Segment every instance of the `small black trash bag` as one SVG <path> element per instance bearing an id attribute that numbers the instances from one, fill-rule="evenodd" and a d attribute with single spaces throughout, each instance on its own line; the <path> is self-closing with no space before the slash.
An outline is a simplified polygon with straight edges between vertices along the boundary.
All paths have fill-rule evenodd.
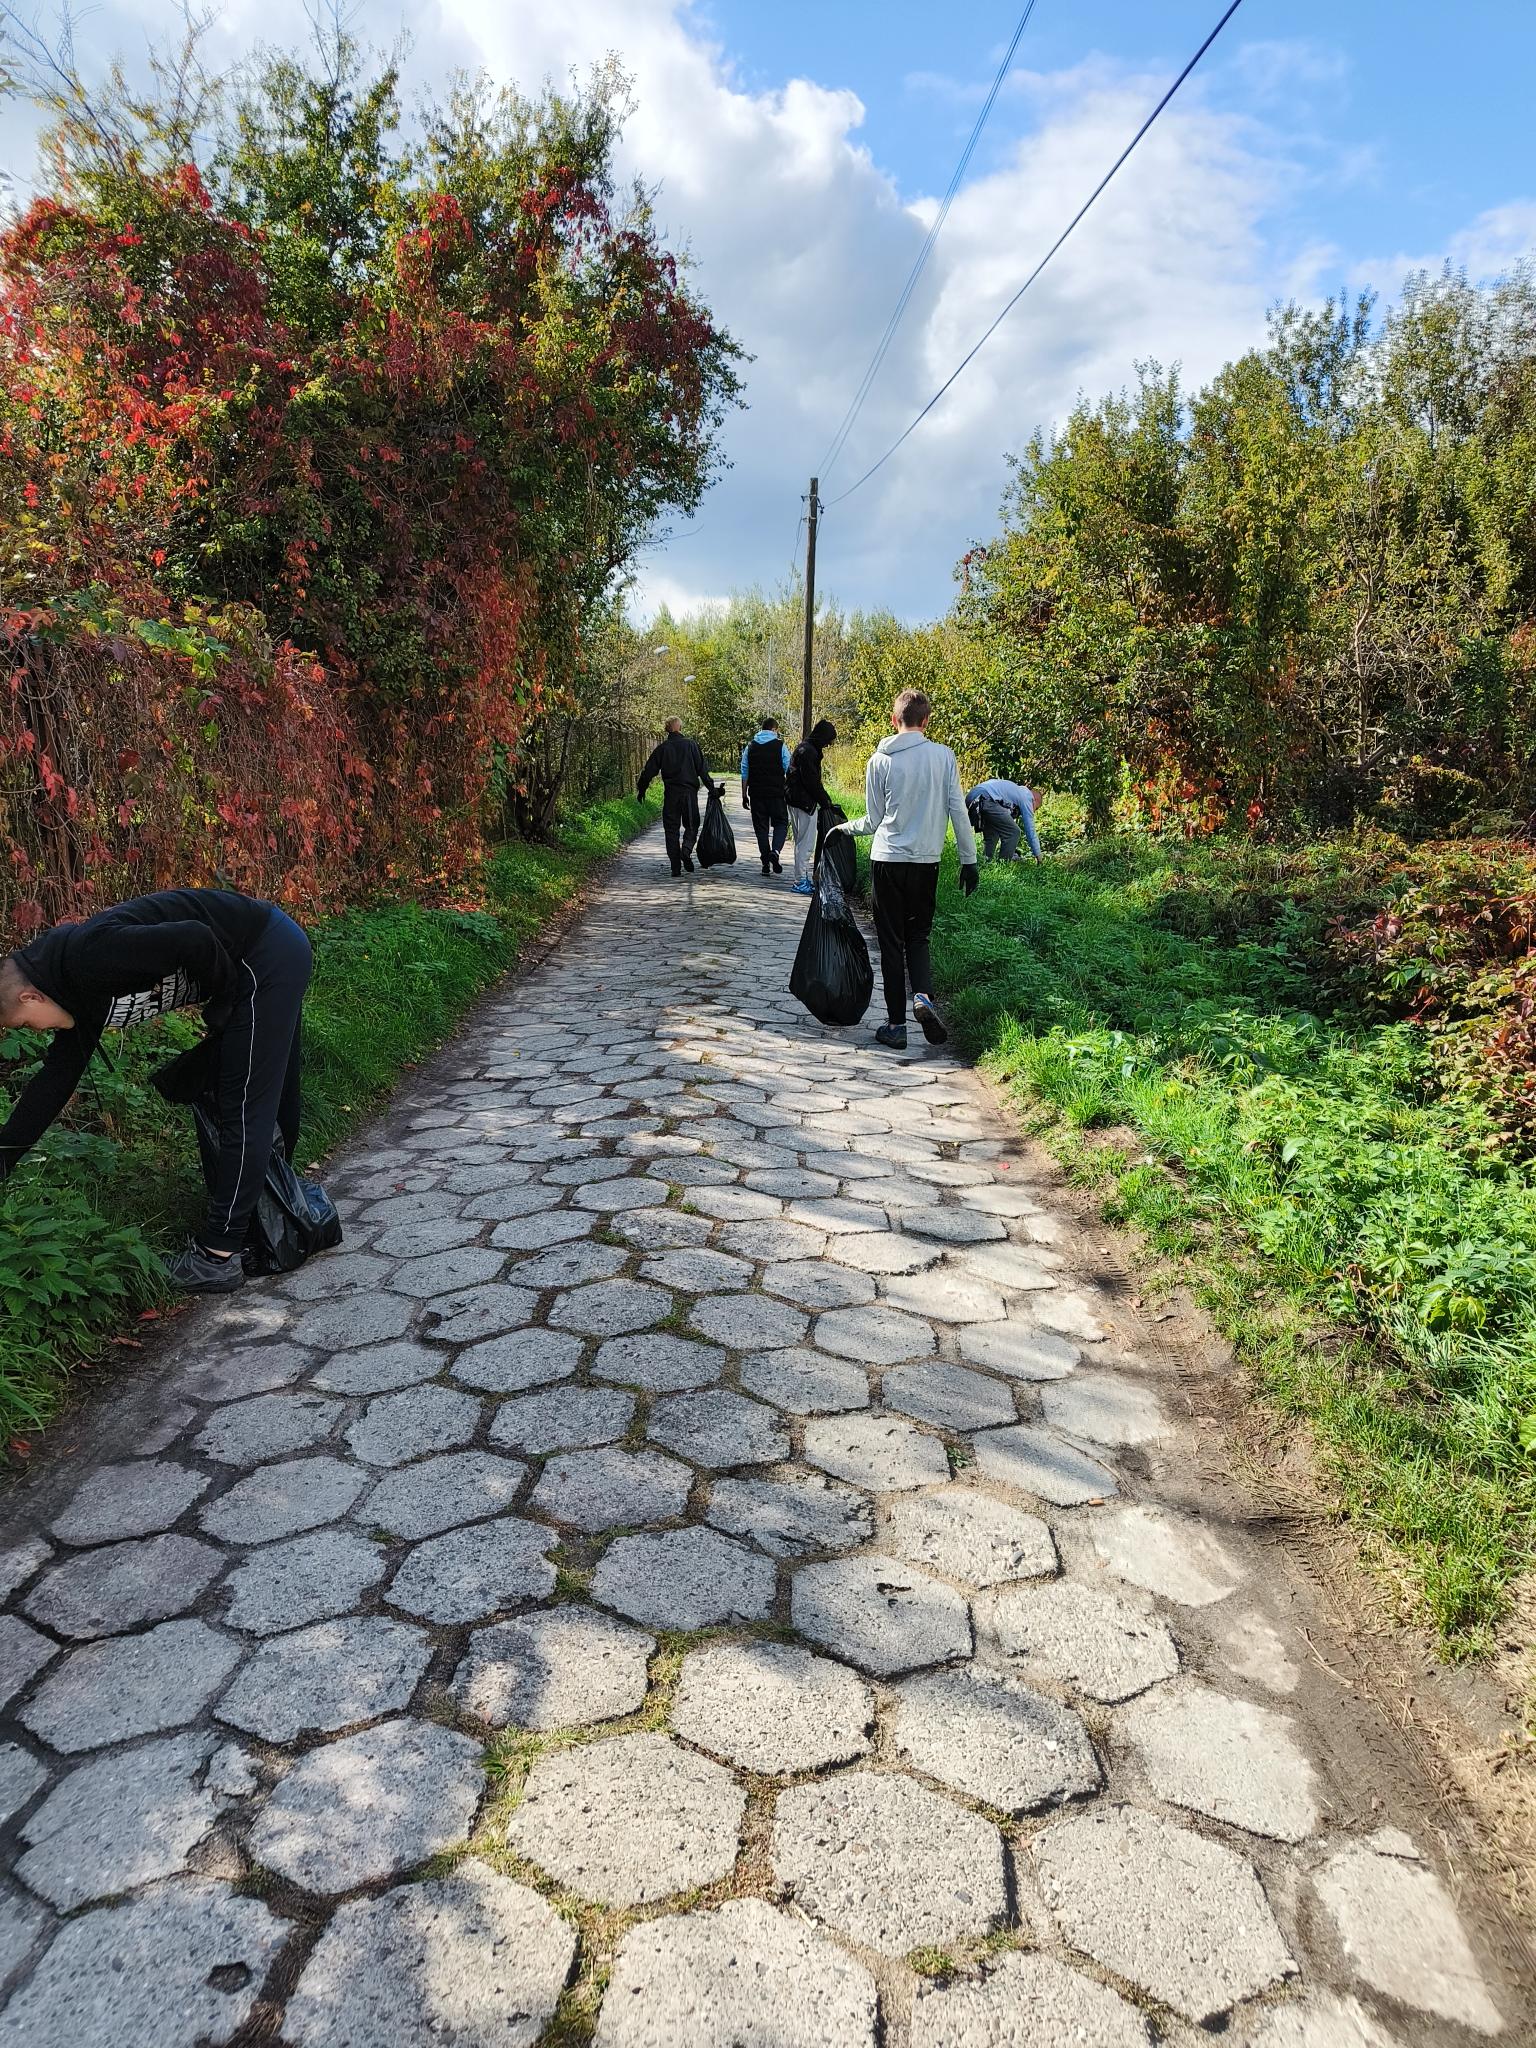
<path id="1" fill-rule="evenodd" d="M 697 843 L 697 854 L 700 865 L 705 868 L 723 864 L 733 864 L 737 858 L 735 839 L 718 792 L 712 788 L 708 796 L 705 815 Z"/>
<path id="2" fill-rule="evenodd" d="M 247 1273 L 259 1275 L 293 1271 L 315 1254 L 341 1244 L 343 1230 L 335 1207 L 322 1187 L 298 1175 L 284 1154 L 280 1134 L 274 1129 L 271 1152 L 241 1255 Z M 219 1152 L 218 1121 L 215 1104 L 206 1098 L 193 1104 L 192 1112 L 205 1181 L 211 1190 Z"/>
<path id="3" fill-rule="evenodd" d="M 846 823 L 846 814 L 838 805 L 828 804 L 821 808 L 818 817 L 817 862 L 830 866 L 845 894 L 857 894 L 858 880 L 857 850 L 853 837 L 846 833 L 833 833 L 833 827 Z"/>
<path id="4" fill-rule="evenodd" d="M 823 1024 L 837 1026 L 857 1025 L 867 1011 L 873 988 L 873 973 L 867 946 L 832 863 L 823 860 L 790 977 L 789 990 Z"/>

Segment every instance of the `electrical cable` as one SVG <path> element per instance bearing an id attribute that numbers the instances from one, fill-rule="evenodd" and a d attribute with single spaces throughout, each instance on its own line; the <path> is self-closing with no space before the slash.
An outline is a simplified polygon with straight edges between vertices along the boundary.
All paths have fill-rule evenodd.
<path id="1" fill-rule="evenodd" d="M 890 447 L 849 489 L 830 501 L 828 510 L 848 499 L 891 458 L 950 389 L 1055 256 L 1152 127 L 1241 5 L 1241 0 L 1231 0 L 1222 15 L 1149 114 L 1136 133 L 1050 248 L 957 366 Z"/>

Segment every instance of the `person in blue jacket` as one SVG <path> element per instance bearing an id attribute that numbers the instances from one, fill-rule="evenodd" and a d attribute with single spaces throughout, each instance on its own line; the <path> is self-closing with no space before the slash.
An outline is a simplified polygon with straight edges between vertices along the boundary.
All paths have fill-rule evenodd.
<path id="1" fill-rule="evenodd" d="M 780 856 L 789 831 L 787 789 L 791 760 L 790 750 L 780 735 L 776 718 L 765 717 L 756 733 L 743 749 L 741 760 L 742 803 L 751 813 L 764 876 L 782 873 Z"/>
<path id="2" fill-rule="evenodd" d="M 1001 778 L 991 778 L 977 784 L 967 794 L 966 803 L 982 836 L 986 859 L 1017 860 L 1021 830 L 1037 863 L 1041 860 L 1041 852 L 1035 821 L 1036 797 L 1027 786 Z"/>

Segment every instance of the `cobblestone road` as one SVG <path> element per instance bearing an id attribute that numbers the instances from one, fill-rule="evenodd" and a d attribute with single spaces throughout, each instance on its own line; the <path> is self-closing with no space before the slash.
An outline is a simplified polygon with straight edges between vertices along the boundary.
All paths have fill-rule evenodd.
<path id="1" fill-rule="evenodd" d="M 1267 1602 L 1264 1551 L 1159 1492 L 1188 1456 L 1188 1421 L 978 1084 L 957 1062 L 816 1029 L 783 991 L 803 905 L 749 869 L 672 884 L 654 837 L 630 849 L 552 961 L 495 1000 L 334 1174 L 348 1246 L 291 1279 L 194 1312 L 145 1387 L 100 1413 L 77 1456 L 23 1495 L 0 1558 L 0 1810 L 9 1875 L 0 1898 L 0 2048 L 159 2048 L 279 2040 L 296 2048 L 518 2048 L 595 2039 L 601 2048 L 1126 2048 L 1218 2030 L 1243 2048 L 1416 2048 L 1498 2034 L 1505 2022 L 1434 1858 L 1349 1781 L 1298 1693 L 1298 1646 Z"/>

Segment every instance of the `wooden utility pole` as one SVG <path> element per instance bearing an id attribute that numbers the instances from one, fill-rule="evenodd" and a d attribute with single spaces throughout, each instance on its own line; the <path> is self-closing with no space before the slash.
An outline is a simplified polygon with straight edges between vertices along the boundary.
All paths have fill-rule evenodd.
<path id="1" fill-rule="evenodd" d="M 802 739 L 808 739 L 813 721 L 812 712 L 812 676 L 814 641 L 816 544 L 819 503 L 817 478 L 813 476 L 810 481 L 808 501 L 803 652 Z"/>

